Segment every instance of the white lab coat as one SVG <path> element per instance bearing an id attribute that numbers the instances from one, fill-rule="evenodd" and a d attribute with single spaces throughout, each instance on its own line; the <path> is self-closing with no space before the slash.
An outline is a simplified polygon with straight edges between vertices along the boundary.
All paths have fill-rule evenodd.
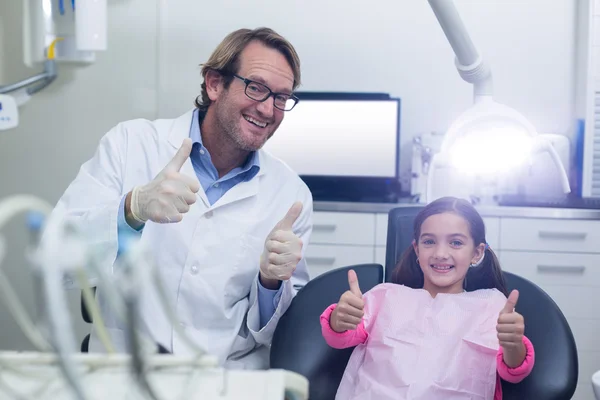
<path id="1" fill-rule="evenodd" d="M 202 188 L 196 202 L 180 223 L 158 224 L 147 222 L 140 240 L 151 248 L 169 297 L 184 330 L 198 344 L 217 357 L 221 365 L 237 368 L 268 368 L 268 355 L 271 339 L 278 320 L 290 304 L 295 293 L 294 285 L 304 285 L 309 278 L 304 256 L 291 279 L 283 283 L 282 294 L 274 315 L 265 327 L 260 329 L 258 304 L 257 300 L 259 261 L 267 235 L 298 199 L 305 207 L 292 228 L 304 244 L 304 253 L 312 228 L 312 197 L 308 188 L 288 166 L 265 151 L 259 150 L 260 171 L 253 179 L 236 185 L 211 207 Z M 121 198 L 135 186 L 151 181 L 172 158 L 189 133 L 192 116 L 191 111 L 178 118 L 152 121 L 138 119 L 119 124 L 103 137 L 93 158 L 85 163 L 58 203 L 53 217 L 78 223 L 85 230 L 89 243 L 106 247 L 104 265 L 113 276 L 119 276 L 113 264 L 117 254 L 117 216 Z M 156 292 L 148 287 L 142 292 L 141 319 L 147 333 L 157 342 L 177 354 L 185 354 L 191 351 L 179 337 L 163 312 Z M 97 297 L 104 320 L 113 342 L 120 351 L 125 351 L 125 327 L 117 320 L 102 288 L 98 286 Z M 104 351 L 93 329 L 89 351 Z M 196 177 L 189 159 L 180 172 Z"/>

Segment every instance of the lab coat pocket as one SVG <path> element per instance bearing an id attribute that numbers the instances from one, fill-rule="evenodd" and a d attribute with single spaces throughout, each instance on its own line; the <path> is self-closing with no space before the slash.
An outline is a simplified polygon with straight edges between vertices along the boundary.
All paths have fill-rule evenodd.
<path id="1" fill-rule="evenodd" d="M 231 265 L 228 281 L 225 287 L 225 296 L 226 306 L 230 307 L 241 300 L 246 298 L 250 295 L 251 285 L 254 283 L 259 271 L 260 256 L 264 246 L 264 240 L 250 234 L 243 234 L 239 242 L 238 253 L 234 258 L 233 266 Z"/>

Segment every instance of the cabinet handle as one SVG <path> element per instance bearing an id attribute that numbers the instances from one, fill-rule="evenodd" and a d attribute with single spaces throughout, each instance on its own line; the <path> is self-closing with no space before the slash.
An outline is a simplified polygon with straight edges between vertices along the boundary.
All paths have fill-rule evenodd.
<path id="1" fill-rule="evenodd" d="M 310 264 L 331 265 L 335 264 L 335 257 L 307 257 L 307 263 L 309 264 L 309 268 L 310 268 Z"/>
<path id="2" fill-rule="evenodd" d="M 313 227 L 313 231 L 331 232 L 336 230 L 336 225 L 330 224 L 322 224 L 318 225 L 314 225 Z"/>
<path id="3" fill-rule="evenodd" d="M 550 231 L 539 231 L 539 237 L 545 239 L 555 239 L 578 240 L 583 240 L 587 237 L 587 233 L 581 232 L 572 232 Z"/>
<path id="4" fill-rule="evenodd" d="M 541 272 L 555 272 L 559 273 L 580 274 L 585 271 L 585 266 L 579 266 L 557 265 L 538 265 L 537 270 Z"/>

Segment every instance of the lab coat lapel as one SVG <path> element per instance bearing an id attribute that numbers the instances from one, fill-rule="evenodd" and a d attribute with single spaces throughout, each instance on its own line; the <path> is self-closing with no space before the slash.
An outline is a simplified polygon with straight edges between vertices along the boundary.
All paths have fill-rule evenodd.
<path id="1" fill-rule="evenodd" d="M 168 135 L 168 140 L 173 148 L 173 153 L 171 157 L 172 158 L 180 147 L 184 139 L 190 137 L 190 131 L 193 115 L 193 110 L 191 110 L 174 120 L 173 124 Z M 191 159 L 188 159 L 182 167 L 180 172 L 185 175 L 197 179 L 197 177 L 192 164 Z M 210 204 L 202 187 L 201 187 L 196 196 L 201 200 L 204 205 L 203 209 L 210 207 Z M 193 205 L 191 208 L 195 208 Z"/>
<path id="2" fill-rule="evenodd" d="M 250 180 L 239 183 L 225 193 L 214 205 L 215 208 L 236 202 L 255 196 L 259 193 L 259 186 L 261 178 L 266 172 L 268 168 L 260 150 L 257 153 L 258 158 L 259 170 L 257 174 Z"/>
<path id="3" fill-rule="evenodd" d="M 230 189 L 214 204 L 214 208 L 220 207 L 235 202 L 257 195 L 259 190 L 259 181 L 260 177 L 257 176 L 249 181 L 239 183 Z"/>

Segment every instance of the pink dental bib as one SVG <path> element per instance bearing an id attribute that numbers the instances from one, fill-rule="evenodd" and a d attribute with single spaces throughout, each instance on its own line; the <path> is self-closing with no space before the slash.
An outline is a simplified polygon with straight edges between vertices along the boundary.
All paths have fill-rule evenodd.
<path id="1" fill-rule="evenodd" d="M 496 358 L 499 348 L 496 329 L 499 313 L 506 303 L 506 297 L 495 288 L 457 294 L 439 294 L 434 298 L 424 289 L 412 289 L 398 284 L 380 284 L 364 295 L 365 305 L 364 325 L 368 335 L 367 341 L 355 348 L 341 381 L 336 398 L 340 400 L 493 400 L 496 381 Z"/>

